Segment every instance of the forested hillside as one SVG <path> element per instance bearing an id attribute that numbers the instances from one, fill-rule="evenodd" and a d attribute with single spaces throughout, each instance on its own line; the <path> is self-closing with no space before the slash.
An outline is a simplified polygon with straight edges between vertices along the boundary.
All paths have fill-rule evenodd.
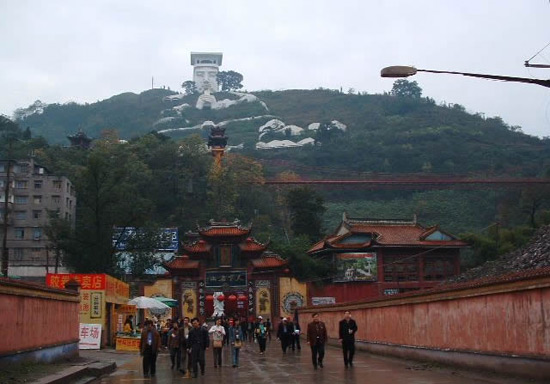
<path id="1" fill-rule="evenodd" d="M 45 165 L 76 180 L 82 197 L 89 188 L 90 166 L 122 171 L 106 181 L 116 184 L 119 176 L 130 184 L 120 183 L 120 196 L 131 196 L 142 210 L 138 216 L 127 218 L 127 225 L 179 226 L 184 231 L 192 229 L 196 222 L 214 218 L 253 220 L 259 238 L 292 241 L 291 212 L 286 200 L 293 187 L 270 187 L 262 184 L 268 178 L 339 179 L 407 176 L 420 177 L 456 175 L 471 177 L 547 177 L 550 173 L 550 140 L 524 135 L 519 127 L 510 127 L 498 117 L 486 118 L 480 114 L 468 114 L 461 105 L 438 105 L 431 98 L 401 96 L 397 93 L 380 95 L 348 94 L 326 89 L 308 90 L 262 91 L 251 94 L 228 92 L 214 94 L 219 103 L 213 108 L 196 109 L 198 94 L 185 95 L 166 90 L 155 89 L 138 94 L 126 93 L 92 104 L 48 105 L 38 113 L 18 112 L 21 135 L 31 136 L 35 153 Z M 322 197 L 324 208 L 318 211 L 322 222 L 320 236 L 333 230 L 346 210 L 351 217 L 410 218 L 415 214 L 423 225 L 440 224 L 444 230 L 467 236 L 476 246 L 473 263 L 492 257 L 524 242 L 534 227 L 549 221 L 550 198 L 545 187 L 487 189 L 483 187 L 443 190 L 377 190 L 334 186 L 327 189 L 310 190 L 311 198 Z M 208 132 L 201 127 L 206 120 L 225 126 L 230 146 L 237 146 L 225 158 L 224 174 L 213 175 L 210 168 L 211 159 L 205 148 Z M 96 139 L 96 148 L 88 152 L 67 148 L 66 136 L 79 130 Z M 258 144 L 280 139 L 294 144 L 307 137 L 312 145 L 290 148 L 257 150 Z M 126 146 L 112 146 L 119 138 L 130 141 Z M 122 214 L 110 218 L 111 224 L 126 217 Z M 308 241 L 297 240 L 303 249 Z"/>

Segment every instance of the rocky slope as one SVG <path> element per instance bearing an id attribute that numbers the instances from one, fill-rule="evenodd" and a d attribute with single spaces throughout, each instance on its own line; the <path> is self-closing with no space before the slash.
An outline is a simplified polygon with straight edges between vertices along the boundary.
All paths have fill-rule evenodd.
<path id="1" fill-rule="evenodd" d="M 494 277 L 523 270 L 535 269 L 546 267 L 550 267 L 550 224 L 540 228 L 534 235 L 531 241 L 525 246 L 502 256 L 495 260 L 487 262 L 479 267 L 473 268 L 460 275 L 446 281 L 452 283 L 469 281 L 484 278 Z"/>

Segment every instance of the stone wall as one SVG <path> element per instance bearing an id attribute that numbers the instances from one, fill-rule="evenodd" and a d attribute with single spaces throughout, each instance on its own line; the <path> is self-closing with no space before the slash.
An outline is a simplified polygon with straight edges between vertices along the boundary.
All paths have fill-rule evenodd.
<path id="1" fill-rule="evenodd" d="M 79 329 L 79 294 L 71 291 L 56 289 L 37 284 L 17 281 L 12 279 L 0 278 L 0 329 L 2 329 L 2 342 L 0 342 L 0 365 L 15 363 L 25 361 L 49 362 L 78 355 Z"/>
<path id="2" fill-rule="evenodd" d="M 349 309 L 358 323 L 359 330 L 356 336 L 359 348 L 374 352 L 457 365 L 476 369 L 482 368 L 503 373 L 509 373 L 541 378 L 550 378 L 550 268 L 546 268 L 465 283 L 446 285 L 417 293 L 402 294 L 386 298 L 360 301 L 330 306 L 302 308 L 300 313 L 303 330 L 314 312 L 319 312 L 328 329 L 330 338 L 338 339 L 338 323 L 343 317 L 343 312 Z"/>

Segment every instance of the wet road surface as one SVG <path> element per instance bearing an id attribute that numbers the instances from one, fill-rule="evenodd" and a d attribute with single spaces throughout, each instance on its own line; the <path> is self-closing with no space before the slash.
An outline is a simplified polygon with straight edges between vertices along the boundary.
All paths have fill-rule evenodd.
<path id="1" fill-rule="evenodd" d="M 206 350 L 206 374 L 197 378 L 189 378 L 174 369 L 170 369 L 171 364 L 169 356 L 166 352 L 160 353 L 157 360 L 157 369 L 156 376 L 152 378 L 143 377 L 141 357 L 137 354 L 119 367 L 113 374 L 96 380 L 93 384 L 124 383 L 180 383 L 185 382 L 194 383 L 274 383 L 295 384 L 318 383 L 337 384 L 344 383 L 389 384 L 454 384 L 527 383 L 527 380 L 515 379 L 508 380 L 450 369 L 434 368 L 427 364 L 382 357 L 361 352 L 356 353 L 353 368 L 345 369 L 340 348 L 327 346 L 323 369 L 313 370 L 310 348 L 304 343 L 301 351 L 288 351 L 284 356 L 278 341 L 268 342 L 266 355 L 259 355 L 258 345 L 253 343 L 243 346 L 240 357 L 240 367 L 232 369 L 229 348 L 224 346 L 221 368 L 214 369 L 212 350 Z"/>

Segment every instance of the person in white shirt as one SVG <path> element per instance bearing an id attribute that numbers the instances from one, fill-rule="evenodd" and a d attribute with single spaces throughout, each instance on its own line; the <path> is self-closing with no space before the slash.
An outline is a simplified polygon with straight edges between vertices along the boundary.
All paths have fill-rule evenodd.
<path id="1" fill-rule="evenodd" d="M 222 359 L 221 361 L 223 342 L 225 334 L 225 328 L 221 325 L 222 321 L 221 318 L 217 318 L 215 325 L 210 328 L 209 333 L 212 334 L 213 340 L 213 344 L 212 342 L 213 347 L 214 365 L 215 368 L 222 365 Z"/>

